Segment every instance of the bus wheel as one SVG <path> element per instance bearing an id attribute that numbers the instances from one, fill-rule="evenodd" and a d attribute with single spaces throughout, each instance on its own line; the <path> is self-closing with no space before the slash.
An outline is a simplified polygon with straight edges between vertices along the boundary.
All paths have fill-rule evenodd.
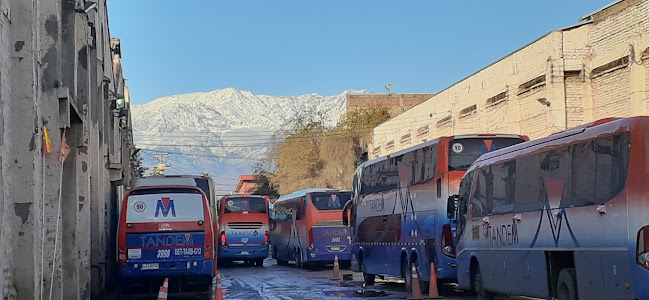
<path id="1" fill-rule="evenodd" d="M 563 268 L 559 274 L 557 282 L 557 300 L 577 300 L 578 298 L 577 288 L 576 281 L 576 273 L 574 268 Z"/>
<path id="2" fill-rule="evenodd" d="M 263 265 L 264 259 L 258 259 L 254 261 L 255 266 L 259 267 L 263 267 Z"/>
<path id="3" fill-rule="evenodd" d="M 297 253 L 296 252 L 296 257 L 295 259 L 296 263 L 296 267 L 301 269 L 304 268 L 304 264 L 302 260 L 301 253 L 301 252 L 299 249 Z"/>
<path id="4" fill-rule="evenodd" d="M 363 260 L 360 263 L 360 268 L 363 276 L 364 282 L 364 286 L 373 286 L 375 281 L 375 276 L 377 275 L 371 274 L 369 274 L 366 270 L 366 268 Z"/>
<path id="5" fill-rule="evenodd" d="M 473 284 L 472 285 L 477 296 L 477 300 L 490 300 L 494 299 L 494 296 L 485 289 L 482 276 L 480 270 L 480 268 L 478 264 L 474 264 L 476 265 L 472 268 L 473 279 L 472 277 Z"/>
<path id="6" fill-rule="evenodd" d="M 408 265 L 404 259 L 401 264 L 402 271 L 401 272 L 403 275 L 405 282 L 406 291 L 408 292 L 412 292 L 412 273 L 411 266 Z"/>

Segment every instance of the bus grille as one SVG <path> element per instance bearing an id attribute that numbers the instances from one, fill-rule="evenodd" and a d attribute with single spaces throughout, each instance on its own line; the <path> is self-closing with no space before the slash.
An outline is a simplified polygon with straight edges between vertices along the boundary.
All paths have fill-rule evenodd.
<path id="1" fill-rule="evenodd" d="M 321 221 L 317 223 L 314 227 L 321 227 L 338 226 L 343 226 L 343 224 L 342 220 L 329 220 L 327 221 Z"/>
<path id="2" fill-rule="evenodd" d="M 261 222 L 231 222 L 227 224 L 230 229 L 259 229 L 263 226 Z"/>

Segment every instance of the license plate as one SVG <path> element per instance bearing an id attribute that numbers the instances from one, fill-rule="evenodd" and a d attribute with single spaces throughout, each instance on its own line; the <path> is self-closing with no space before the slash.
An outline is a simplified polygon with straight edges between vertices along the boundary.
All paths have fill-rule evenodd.
<path id="1" fill-rule="evenodd" d="M 340 247 L 331 247 L 331 251 L 340 251 Z"/>
<path id="2" fill-rule="evenodd" d="M 249 255 L 249 252 L 247 251 L 241 251 L 241 253 L 239 254 L 244 255 Z"/>
<path id="3" fill-rule="evenodd" d="M 155 270 L 159 269 L 159 263 L 146 263 L 142 264 L 141 270 Z"/>

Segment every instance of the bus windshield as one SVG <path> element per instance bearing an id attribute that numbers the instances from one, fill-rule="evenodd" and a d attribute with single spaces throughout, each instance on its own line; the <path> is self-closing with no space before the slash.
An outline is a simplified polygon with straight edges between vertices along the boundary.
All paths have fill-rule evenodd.
<path id="1" fill-rule="evenodd" d="M 195 221 L 204 219 L 204 206 L 202 194 L 196 190 L 190 189 L 151 189 L 130 194 L 128 200 L 126 223 L 174 222 L 181 221 Z"/>
<path id="2" fill-rule="evenodd" d="M 239 213 L 243 212 L 262 213 L 266 213 L 266 199 L 259 197 L 234 197 L 232 198 L 228 198 L 225 202 L 224 213 Z"/>
<path id="3" fill-rule="evenodd" d="M 351 193 L 315 193 L 311 195 L 311 200 L 314 206 L 319 210 L 341 210 L 344 206 L 351 198 Z"/>
<path id="4" fill-rule="evenodd" d="M 468 139 L 459 139 L 450 141 L 449 146 L 449 171 L 455 171 L 459 170 L 464 171 L 468 169 L 472 163 L 476 161 L 482 154 L 507 147 L 523 142 L 525 141 L 520 138 L 495 138 L 491 139 L 472 138 Z"/>

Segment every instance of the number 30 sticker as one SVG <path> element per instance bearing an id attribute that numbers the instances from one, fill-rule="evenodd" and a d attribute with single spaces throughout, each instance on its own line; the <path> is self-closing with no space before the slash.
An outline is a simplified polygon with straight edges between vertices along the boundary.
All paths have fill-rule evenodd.
<path id="1" fill-rule="evenodd" d="M 452 151 L 456 153 L 462 153 L 463 151 L 463 145 L 460 143 L 456 143 L 452 145 Z"/>

